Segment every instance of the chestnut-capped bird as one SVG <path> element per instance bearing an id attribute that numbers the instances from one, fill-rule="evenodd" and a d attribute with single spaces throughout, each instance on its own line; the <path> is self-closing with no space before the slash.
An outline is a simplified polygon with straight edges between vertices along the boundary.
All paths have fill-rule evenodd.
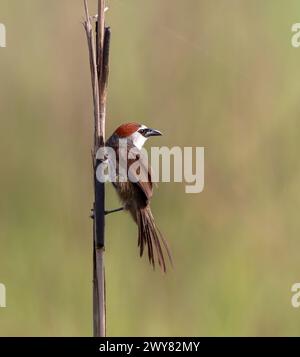
<path id="1" fill-rule="evenodd" d="M 151 170 L 142 158 L 142 154 L 141 149 L 149 137 L 162 135 L 161 132 L 136 123 L 126 123 L 117 128 L 111 137 L 107 141 L 105 145 L 114 149 L 116 156 L 116 176 L 117 178 L 113 184 L 123 205 L 121 209 L 110 211 L 112 212 L 124 209 L 130 212 L 131 216 L 138 226 L 138 244 L 140 251 L 140 256 L 142 256 L 146 245 L 147 246 L 148 256 L 150 262 L 154 269 L 156 261 L 165 273 L 166 271 L 166 265 L 165 252 L 171 264 L 172 264 L 171 254 L 166 241 L 155 223 L 150 207 L 150 200 L 153 194 L 153 185 L 151 175 Z M 127 176 L 125 182 L 121 182 L 119 175 L 119 166 L 120 160 L 128 163 L 125 172 Z M 139 160 L 139 173 L 138 178 L 135 171 L 130 169 L 132 164 Z M 134 159 L 128 153 L 133 150 L 136 154 Z M 120 150 L 121 145 L 126 145 L 124 150 Z M 126 158 L 120 156 L 126 154 Z M 146 177 L 146 179 L 141 179 L 140 177 Z"/>

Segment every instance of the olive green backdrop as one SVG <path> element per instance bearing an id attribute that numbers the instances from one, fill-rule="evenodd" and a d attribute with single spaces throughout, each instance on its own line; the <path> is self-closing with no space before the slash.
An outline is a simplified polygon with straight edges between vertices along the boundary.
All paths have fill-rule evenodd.
<path id="1" fill-rule="evenodd" d="M 138 257 L 136 226 L 125 213 L 107 217 L 107 245 L 106 254 L 108 335 L 164 335 L 171 336 L 200 335 L 298 335 L 300 330 L 300 311 L 291 306 L 291 285 L 300 280 L 300 190 L 299 137 L 300 105 L 300 50 L 291 46 L 291 25 L 300 21 L 300 3 L 295 0 L 110 0 L 107 20 L 112 29 L 111 70 L 109 89 L 107 132 L 111 133 L 120 123 L 135 120 L 161 130 L 165 135 L 152 141 L 153 145 L 205 146 L 205 191 L 199 194 L 185 194 L 183 184 L 160 183 L 152 204 L 158 224 L 170 242 L 176 267 L 167 275 L 152 271 L 146 260 Z M 83 22 L 83 8 L 81 0 L 0 0 L 0 22 L 7 26 L 7 48 L 0 48 L 0 154 L 0 282 L 7 286 L 7 308 L 0 309 L 0 335 L 88 336 L 92 334 L 92 294 L 91 247 L 92 223 L 89 217 L 92 200 L 92 180 L 91 176 L 92 108 L 89 66 Z M 107 206 L 112 209 L 118 205 L 115 193 L 107 187 Z M 96 13 L 96 0 L 90 0 L 91 12 Z"/>

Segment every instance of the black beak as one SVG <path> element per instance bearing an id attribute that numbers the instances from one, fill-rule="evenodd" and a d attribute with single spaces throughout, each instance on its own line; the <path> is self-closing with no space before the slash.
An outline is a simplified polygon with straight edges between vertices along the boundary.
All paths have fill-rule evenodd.
<path id="1" fill-rule="evenodd" d="M 153 136 L 162 136 L 162 133 L 159 131 L 154 129 L 148 128 L 147 131 L 144 136 L 147 138 Z"/>

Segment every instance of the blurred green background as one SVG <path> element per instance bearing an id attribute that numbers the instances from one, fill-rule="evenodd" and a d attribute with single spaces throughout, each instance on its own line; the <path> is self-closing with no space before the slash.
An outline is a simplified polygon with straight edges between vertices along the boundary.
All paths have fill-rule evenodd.
<path id="1" fill-rule="evenodd" d="M 161 183 L 152 204 L 158 224 L 170 242 L 175 262 L 174 270 L 165 276 L 158 271 L 153 272 L 146 259 L 138 258 L 136 226 L 125 213 L 107 217 L 107 244 L 106 255 L 108 335 L 224 336 L 239 335 L 298 335 L 300 330 L 300 311 L 291 306 L 291 286 L 300 280 L 300 221 L 299 217 L 300 199 L 299 129 L 300 111 L 300 50 L 291 46 L 291 25 L 300 21 L 300 3 L 296 0 L 143 0 L 110 0 L 107 21 L 112 28 L 112 43 L 107 126 L 108 135 L 122 122 L 137 121 L 161 130 L 165 136 L 151 141 L 153 145 L 205 146 L 205 191 L 199 194 L 185 194 L 184 184 Z M 92 200 L 91 160 L 92 124 L 92 101 L 86 41 L 82 25 L 83 9 L 82 0 L 0 0 L 0 22 L 7 26 L 7 48 L 0 48 L 1 175 L 0 224 L 0 282 L 7 286 L 7 308 L 0 309 L 0 336 L 88 336 L 92 334 L 92 284 L 91 247 L 92 223 L 89 217 Z M 112 188 L 107 186 L 107 207 L 114 208 L 119 204 Z M 96 0 L 90 0 L 91 13 L 96 13 Z"/>

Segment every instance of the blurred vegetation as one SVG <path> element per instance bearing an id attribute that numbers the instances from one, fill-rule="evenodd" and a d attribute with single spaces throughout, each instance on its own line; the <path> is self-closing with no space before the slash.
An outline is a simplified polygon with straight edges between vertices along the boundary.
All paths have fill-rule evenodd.
<path id="1" fill-rule="evenodd" d="M 125 213 L 116 214 L 107 218 L 107 250 L 106 254 L 108 335 L 167 335 L 174 336 L 197 335 L 298 335 L 300 327 L 300 311 L 291 307 L 291 285 L 300 280 L 300 221 L 298 217 L 300 205 L 299 123 L 300 107 L 300 50 L 291 47 L 291 24 L 300 21 L 300 1 L 261 0 L 144 0 L 110 0 L 108 22 L 113 29 L 107 129 L 110 134 L 119 123 L 135 120 L 159 129 L 166 135 L 153 141 L 153 145 L 206 146 L 205 191 L 198 195 L 185 194 L 183 184 L 161 184 L 153 200 L 153 210 L 159 225 L 171 244 L 176 268 L 166 276 L 152 271 L 146 260 L 138 257 L 136 227 Z M 91 160 L 92 108 L 89 68 L 85 36 L 81 23 L 83 16 L 82 0 L 1 0 L 0 20 L 7 28 L 7 48 L 0 50 L 1 175 L 0 226 L 0 282 L 6 284 L 8 308 L 0 310 L 0 335 L 88 336 L 92 334 L 91 223 L 89 216 L 92 200 Z M 112 188 L 107 188 L 107 207 L 114 208 L 118 203 Z"/>

